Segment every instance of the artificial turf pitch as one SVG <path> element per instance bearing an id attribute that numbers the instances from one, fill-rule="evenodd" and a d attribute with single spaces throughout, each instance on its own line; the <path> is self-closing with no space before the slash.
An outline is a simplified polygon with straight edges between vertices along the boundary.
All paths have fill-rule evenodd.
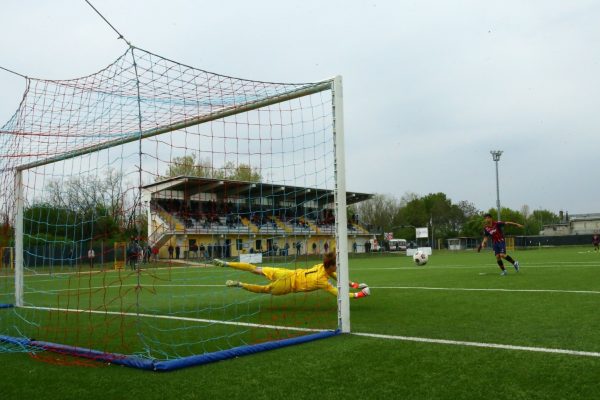
<path id="1" fill-rule="evenodd" d="M 78 398 L 190 398 L 337 398 L 341 397 L 439 399 L 484 398 L 507 399 L 594 399 L 600 391 L 600 255 L 580 246 L 512 252 L 521 263 L 521 272 L 517 273 L 507 264 L 509 275 L 502 277 L 491 253 L 457 252 L 436 252 L 426 267 L 415 267 L 409 258 L 397 254 L 350 257 L 350 279 L 370 284 L 372 296 L 351 303 L 351 321 L 353 334 L 170 373 L 160 374 L 101 364 L 64 366 L 36 360 L 25 353 L 0 353 L 0 391 L 3 399 L 34 397 L 63 399 Z M 456 344 L 414 341 L 410 338 L 451 340 Z M 553 349 L 587 352 L 587 355 L 549 353 Z M 520 346 L 516 349 L 477 347 L 490 344 Z M 384 339 L 362 334 L 386 335 Z M 521 346 L 542 351 L 524 351 Z M 463 342 L 473 343 L 478 346 L 466 346 Z"/>

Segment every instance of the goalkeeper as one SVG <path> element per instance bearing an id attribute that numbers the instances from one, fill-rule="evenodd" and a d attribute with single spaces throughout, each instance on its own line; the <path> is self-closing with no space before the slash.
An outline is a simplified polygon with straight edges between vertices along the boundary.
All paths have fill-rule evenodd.
<path id="1" fill-rule="evenodd" d="M 291 270 L 282 268 L 260 267 L 248 263 L 236 262 L 227 262 L 217 259 L 213 260 L 213 264 L 222 267 L 228 267 L 240 270 L 251 272 L 258 275 L 264 276 L 271 281 L 269 285 L 259 285 L 230 280 L 226 281 L 226 286 L 231 287 L 240 287 L 248 291 L 256 293 L 266 293 L 274 295 L 283 295 L 298 292 L 307 292 L 322 289 L 327 291 L 337 297 L 339 291 L 329 282 L 329 278 L 337 279 L 336 269 L 337 269 L 335 253 L 331 252 L 324 255 L 323 264 L 318 264 L 308 269 L 301 269 Z M 370 295 L 370 289 L 366 284 L 360 283 L 350 282 L 350 287 L 356 289 L 361 289 L 357 292 L 349 293 L 350 298 L 360 298 Z"/>

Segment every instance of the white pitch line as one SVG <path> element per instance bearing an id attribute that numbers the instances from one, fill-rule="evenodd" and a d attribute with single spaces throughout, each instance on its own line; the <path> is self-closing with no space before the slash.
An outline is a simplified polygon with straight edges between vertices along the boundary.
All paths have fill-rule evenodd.
<path id="1" fill-rule="evenodd" d="M 306 332 L 320 332 L 328 330 L 326 329 L 320 329 L 293 327 L 251 323 L 235 321 L 229 321 L 205 319 L 185 317 L 165 315 L 161 315 L 138 313 L 134 313 L 111 311 L 92 310 L 72 309 L 45 307 L 24 306 L 19 308 L 47 311 L 55 311 L 79 313 L 123 316 L 162 319 L 183 321 L 200 322 L 210 324 L 230 325 L 257 328 L 262 328 L 278 330 L 284 330 Z"/>
<path id="2" fill-rule="evenodd" d="M 371 289 L 391 289 L 414 290 L 427 290 L 450 291 L 479 291 L 502 292 L 522 292 L 529 293 L 527 292 L 538 293 L 564 293 L 587 294 L 600 294 L 600 291 L 584 290 L 571 290 L 549 289 L 516 289 L 494 288 L 459 288 L 437 287 L 426 287 L 404 286 L 370 286 Z"/>
<path id="3" fill-rule="evenodd" d="M 415 266 L 383 267 L 375 267 L 351 268 L 352 271 L 362 271 L 385 270 L 411 270 L 454 269 L 454 270 L 461 269 L 478 269 L 492 267 L 498 268 L 496 264 L 480 264 L 476 265 L 455 265 L 433 266 L 428 265 L 419 267 Z M 531 264 L 523 265 L 521 266 L 527 269 L 546 269 L 550 268 L 554 269 L 561 268 L 573 268 L 600 267 L 600 263 L 594 262 L 592 263 L 559 263 L 537 264 Z M 554 265 L 547 265 L 549 264 L 556 264 Z"/>
<path id="4" fill-rule="evenodd" d="M 359 333 L 355 332 L 351 335 L 366 337 L 394 340 L 416 342 L 441 344 L 463 346 L 509 350 L 559 354 L 570 355 L 575 356 L 600 357 L 600 352 L 594 352 L 562 349 L 538 347 L 511 345 L 477 342 L 451 340 L 414 337 L 364 333 Z"/>
<path id="5" fill-rule="evenodd" d="M 593 352 L 563 349 L 498 344 L 490 343 L 462 341 L 441 339 L 388 335 L 368 333 L 353 332 L 352 335 L 373 338 L 415 342 L 441 344 L 509 350 L 559 354 L 577 356 L 600 357 L 600 352 Z M 214 320 L 174 316 L 117 312 L 109 311 L 69 309 L 45 307 L 38 307 L 26 306 L 21 308 L 49 311 L 57 311 L 81 313 L 112 315 L 176 320 L 208 323 L 270 329 L 306 332 L 321 332 L 325 330 L 318 329 L 291 327 L 272 325 L 248 323 L 233 321 Z"/>

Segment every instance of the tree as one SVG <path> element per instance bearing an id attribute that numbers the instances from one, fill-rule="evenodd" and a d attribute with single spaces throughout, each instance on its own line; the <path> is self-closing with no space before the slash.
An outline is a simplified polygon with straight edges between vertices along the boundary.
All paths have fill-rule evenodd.
<path id="1" fill-rule="evenodd" d="M 248 164 L 242 163 L 236 165 L 233 161 L 226 162 L 223 167 L 217 168 L 213 167 L 209 158 L 196 160 L 196 156 L 193 154 L 173 158 L 166 171 L 166 177 L 187 176 L 218 179 L 238 180 L 252 182 L 258 182 L 262 181 L 262 176 L 259 169 L 255 168 Z M 158 177 L 157 180 L 163 179 L 165 177 Z"/>
<path id="2" fill-rule="evenodd" d="M 117 220 L 121 218 L 121 214 L 125 204 L 125 199 L 123 185 L 122 173 L 113 170 L 109 170 L 102 176 L 91 175 L 79 176 L 74 176 L 64 181 L 60 180 L 49 181 L 45 191 L 46 197 L 42 199 L 38 203 L 82 213 L 88 212 L 91 210 L 103 210 L 105 214 Z"/>
<path id="3" fill-rule="evenodd" d="M 474 204 L 470 202 L 463 200 L 458 203 L 457 206 L 462 212 L 465 217 L 467 219 L 479 214 L 480 212 Z"/>
<path id="4" fill-rule="evenodd" d="M 482 214 L 476 214 L 471 216 L 467 219 L 463 225 L 461 232 L 461 236 L 470 237 L 482 237 L 483 233 L 483 229 L 484 219 Z"/>
<path id="5" fill-rule="evenodd" d="M 39 238 L 44 237 L 48 240 L 87 240 L 91 238 L 120 236 L 124 230 L 127 219 L 124 213 L 125 209 L 134 210 L 133 206 L 128 206 L 123 184 L 122 173 L 110 169 L 103 176 L 91 175 L 73 176 L 64 180 L 54 180 L 49 182 L 45 189 L 45 197 L 36 200 L 24 210 L 25 218 L 24 231 L 29 235 Z"/>
<path id="6" fill-rule="evenodd" d="M 390 196 L 381 194 L 377 194 L 372 198 L 361 203 L 360 203 L 355 206 L 355 213 L 358 214 L 360 222 L 364 225 L 375 231 L 380 232 L 390 231 L 395 223 L 395 218 L 398 213 L 399 207 L 398 201 L 394 198 Z"/>
<path id="7" fill-rule="evenodd" d="M 215 173 L 214 169 L 212 167 L 209 159 L 203 159 L 196 161 L 196 156 L 193 154 L 173 158 L 166 171 L 166 177 L 186 176 L 190 176 L 210 178 L 214 177 Z M 158 177 L 157 180 L 163 179 L 162 177 Z"/>
<path id="8" fill-rule="evenodd" d="M 433 193 L 422 197 L 415 196 L 417 195 L 402 197 L 407 200 L 405 204 L 400 210 L 397 220 L 399 226 L 407 226 L 411 228 L 401 228 L 399 234 L 408 239 L 414 239 L 414 227 L 431 227 L 434 231 L 434 238 L 443 239 L 459 235 L 461 229 L 467 218 L 464 209 L 472 215 L 476 214 L 476 210 L 475 206 L 467 202 L 462 202 L 457 205 L 452 203 L 450 199 L 443 193 Z"/>
<path id="9" fill-rule="evenodd" d="M 237 165 L 231 161 L 229 161 L 216 173 L 221 176 L 218 178 L 233 180 L 237 180 L 251 182 L 258 182 L 262 181 L 262 177 L 259 169 L 255 168 L 248 164 L 241 163 Z"/>
<path id="10" fill-rule="evenodd" d="M 556 214 L 548 210 L 535 210 L 529 215 L 527 219 L 526 230 L 526 234 L 531 235 L 539 235 L 541 230 L 543 229 L 543 225 L 559 223 L 561 218 Z"/>
<path id="11" fill-rule="evenodd" d="M 7 247 L 12 245 L 13 230 L 9 220 L 9 216 L 6 214 L 0 214 L 0 247 Z"/>

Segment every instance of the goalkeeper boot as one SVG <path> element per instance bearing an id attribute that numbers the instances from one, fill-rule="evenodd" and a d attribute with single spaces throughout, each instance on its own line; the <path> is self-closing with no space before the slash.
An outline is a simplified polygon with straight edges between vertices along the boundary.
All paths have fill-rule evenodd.
<path id="1" fill-rule="evenodd" d="M 362 288 L 361 292 L 364 293 L 365 296 L 369 296 L 370 294 L 370 289 L 367 285 L 366 287 Z"/>
<path id="2" fill-rule="evenodd" d="M 514 267 L 517 273 L 518 271 L 519 273 L 519 263 L 520 262 L 516 261 L 515 260 Z"/>
<path id="3" fill-rule="evenodd" d="M 228 263 L 222 260 L 218 259 L 215 259 L 211 262 L 216 266 L 221 267 L 228 267 Z"/>
<path id="4" fill-rule="evenodd" d="M 226 282 L 226 286 L 229 287 L 241 287 L 241 283 L 239 281 L 231 280 L 227 280 Z"/>
<path id="5" fill-rule="evenodd" d="M 358 286 L 358 289 L 361 289 L 368 288 L 368 285 L 364 283 L 360 283 Z"/>

